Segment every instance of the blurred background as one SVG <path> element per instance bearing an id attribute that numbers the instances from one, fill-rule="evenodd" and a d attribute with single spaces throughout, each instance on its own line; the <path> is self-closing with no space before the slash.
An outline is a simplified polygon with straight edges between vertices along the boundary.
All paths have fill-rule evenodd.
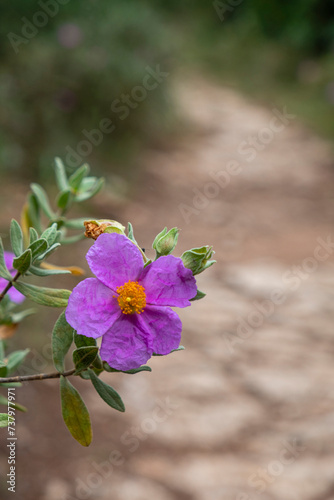
<path id="1" fill-rule="evenodd" d="M 8 221 L 19 216 L 31 181 L 39 180 L 54 194 L 53 156 L 61 156 L 70 171 L 87 161 L 95 175 L 105 175 L 107 189 L 72 215 L 132 221 L 138 242 L 149 250 L 155 235 L 165 226 L 182 228 L 176 254 L 193 247 L 212 243 L 218 263 L 197 280 L 207 298 L 182 311 L 184 352 L 151 360 L 152 373 L 105 377 L 121 393 L 128 412 L 121 416 L 103 404 L 83 381 L 75 380 L 92 415 L 94 441 L 89 449 L 82 449 L 70 436 L 61 419 L 57 380 L 31 383 L 16 391 L 19 403 L 29 406 L 28 414 L 18 414 L 18 498 L 26 500 L 92 499 L 143 500 L 150 496 L 162 500 L 332 500 L 334 496 L 333 468 L 334 456 L 333 322 L 334 274 L 333 244 L 334 200 L 333 150 L 334 128 L 334 1 L 310 0 L 285 2 L 276 0 L 152 1 L 53 0 L 0 2 L 0 175 L 0 232 L 8 247 Z M 27 373 L 52 370 L 48 338 L 58 313 L 40 308 L 38 314 L 26 320 L 9 344 L 11 350 L 33 345 L 26 366 Z M 91 243 L 86 241 L 62 250 L 51 259 L 54 264 L 80 265 L 89 273 L 84 256 Z M 7 452 L 0 448 L 0 498 L 10 498 L 6 490 Z M 73 288 L 79 279 L 66 277 L 49 285 Z"/>

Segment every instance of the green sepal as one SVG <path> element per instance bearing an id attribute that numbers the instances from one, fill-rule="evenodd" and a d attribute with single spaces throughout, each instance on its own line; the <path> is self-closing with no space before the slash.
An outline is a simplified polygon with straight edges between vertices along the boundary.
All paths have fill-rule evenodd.
<path id="1" fill-rule="evenodd" d="M 72 436 L 83 446 L 89 446 L 92 440 L 92 433 L 90 417 L 87 409 L 79 393 L 65 377 L 61 376 L 60 379 L 60 389 L 61 397 L 62 415 L 65 423 Z"/>
<path id="2" fill-rule="evenodd" d="M 81 347 L 73 351 L 73 360 L 76 370 L 76 374 L 88 368 L 94 361 L 97 355 L 98 351 L 98 347 L 94 346 L 84 346 L 86 347 Z"/>
<path id="3" fill-rule="evenodd" d="M 129 221 L 128 223 L 128 233 L 127 237 L 132 241 L 138 246 L 138 244 L 134 236 L 133 227 L 131 223 Z"/>
<path id="4" fill-rule="evenodd" d="M 99 395 L 108 405 L 117 410 L 121 412 L 125 412 L 125 407 L 123 401 L 119 395 L 112 387 L 105 383 L 97 377 L 93 370 L 88 369 L 89 376 L 95 389 Z"/>
<path id="5" fill-rule="evenodd" d="M 190 300 L 190 301 L 194 301 L 199 300 L 205 297 L 206 295 L 206 293 L 202 292 L 199 290 L 197 290 L 197 292 L 196 296 L 191 299 Z"/>
<path id="6" fill-rule="evenodd" d="M 20 282 L 15 282 L 14 287 L 23 294 L 23 295 L 37 303 L 42 305 L 54 307 L 67 307 L 68 299 L 71 293 L 69 290 L 61 289 L 54 289 L 42 287 L 38 287 L 33 285 Z"/>
<path id="7" fill-rule="evenodd" d="M 176 349 L 172 350 L 169 354 L 173 352 L 175 352 L 185 350 L 185 347 L 184 346 L 180 346 Z M 152 356 L 165 356 L 165 355 L 154 353 L 153 352 Z"/>
<path id="8" fill-rule="evenodd" d="M 16 257 L 19 257 L 23 252 L 23 235 L 22 230 L 18 222 L 14 219 L 12 219 L 10 227 L 10 234 L 11 246 L 14 253 Z"/>
<path id="9" fill-rule="evenodd" d="M 65 312 L 62 312 L 58 318 L 54 326 L 52 334 L 52 349 L 53 363 L 55 367 L 60 373 L 64 372 L 65 368 L 65 357 L 73 341 L 74 330 L 68 323 L 65 316 Z"/>
<path id="10" fill-rule="evenodd" d="M 103 362 L 103 366 L 105 371 L 110 372 L 115 372 L 127 374 L 134 374 L 146 371 L 149 372 L 153 371 L 152 370 L 148 365 L 143 365 L 140 367 L 135 369 L 131 369 L 126 371 L 118 370 L 111 367 L 107 362 Z"/>

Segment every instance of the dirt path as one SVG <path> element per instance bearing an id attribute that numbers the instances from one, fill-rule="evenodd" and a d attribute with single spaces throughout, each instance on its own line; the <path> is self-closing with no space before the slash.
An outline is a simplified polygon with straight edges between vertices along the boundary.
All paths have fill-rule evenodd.
<path id="1" fill-rule="evenodd" d="M 175 89 L 182 112 L 192 124 L 188 134 L 168 151 L 151 151 L 145 159 L 145 170 L 131 202 L 112 207 L 124 221 L 131 220 L 136 228 L 136 236 L 143 246 L 148 246 L 154 235 L 166 225 L 181 227 L 179 251 L 209 243 L 214 245 L 218 265 L 197 279 L 201 289 L 207 293 L 207 298 L 182 312 L 185 352 L 151 360 L 153 373 L 118 378 L 116 384 L 127 406 L 126 415 L 113 414 L 90 390 L 83 391 L 88 408 L 93 408 L 94 442 L 89 451 L 82 450 L 67 435 L 60 418 L 57 397 L 49 406 L 55 416 L 50 429 L 48 418 L 40 410 L 37 420 L 34 408 L 19 427 L 21 434 L 21 460 L 27 462 L 21 475 L 21 489 L 30 487 L 31 498 L 45 500 L 92 498 L 96 500 L 173 500 L 334 500 L 334 347 L 333 336 L 334 260 L 333 256 L 334 192 L 333 158 L 329 145 L 301 127 L 291 110 L 268 110 L 253 104 L 231 91 L 194 79 Z M 52 381 L 42 386 L 32 386 L 25 395 L 26 401 L 38 408 L 52 391 L 57 393 Z"/>

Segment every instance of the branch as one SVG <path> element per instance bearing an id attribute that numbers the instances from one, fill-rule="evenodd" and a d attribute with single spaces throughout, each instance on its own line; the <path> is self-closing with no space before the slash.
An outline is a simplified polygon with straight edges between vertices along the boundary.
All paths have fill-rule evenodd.
<path id="1" fill-rule="evenodd" d="M 16 376 L 4 378 L 0 378 L 0 383 L 25 382 L 28 381 L 38 380 L 42 380 L 56 378 L 60 378 L 60 376 L 68 377 L 69 376 L 73 375 L 76 371 L 76 369 L 72 369 L 62 373 L 58 372 L 48 373 L 43 373 L 32 375 L 20 376 Z"/>
<path id="2" fill-rule="evenodd" d="M 6 287 L 0 295 L 0 303 L 2 300 L 13 285 L 13 284 L 20 276 L 21 275 L 18 271 L 12 281 L 8 282 L 7 286 Z"/>

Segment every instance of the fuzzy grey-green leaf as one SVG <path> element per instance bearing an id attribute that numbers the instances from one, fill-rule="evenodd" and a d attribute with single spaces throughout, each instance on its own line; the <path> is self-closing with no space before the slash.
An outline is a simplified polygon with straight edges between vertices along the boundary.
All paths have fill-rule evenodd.
<path id="1" fill-rule="evenodd" d="M 26 251 L 22 253 L 19 257 L 16 257 L 13 261 L 13 265 L 14 269 L 15 269 L 23 275 L 24 274 L 28 271 L 31 265 L 32 259 L 32 253 L 31 249 L 27 249 Z"/>
<path id="2" fill-rule="evenodd" d="M 65 423 L 72 436 L 83 446 L 89 446 L 92 439 L 92 433 L 90 417 L 87 409 L 79 393 L 65 377 L 61 376 L 60 379 L 60 387 L 62 411 L 62 415 Z"/>
<path id="3" fill-rule="evenodd" d="M 15 282 L 14 285 L 15 288 L 28 298 L 39 304 L 47 306 L 56 307 L 67 307 L 68 299 L 71 293 L 69 290 L 61 289 L 54 289 L 42 287 L 38 287 L 33 285 L 20 282 Z"/>
<path id="4" fill-rule="evenodd" d="M 0 236 L 0 277 L 10 281 L 12 280 L 12 277 L 9 272 L 6 266 L 4 258 L 4 250 L 2 240 Z"/>
<path id="5" fill-rule="evenodd" d="M 98 351 L 98 347 L 94 346 L 84 346 L 86 347 L 81 347 L 73 351 L 73 361 L 75 365 L 76 369 L 77 372 L 81 371 L 89 367 L 94 361 L 97 355 Z"/>
<path id="6" fill-rule="evenodd" d="M 17 221 L 14 219 L 12 219 L 10 227 L 10 237 L 12 249 L 16 257 L 20 256 L 22 254 L 23 250 L 23 236 L 21 228 Z"/>
<path id="7" fill-rule="evenodd" d="M 65 370 L 65 366 L 64 361 L 66 355 L 73 341 L 74 329 L 66 322 L 65 312 L 62 312 L 57 320 L 53 329 L 52 336 L 52 348 L 53 362 L 56 369 L 61 373 Z"/>
<path id="8" fill-rule="evenodd" d="M 123 412 L 125 411 L 124 403 L 119 395 L 112 387 L 105 383 L 97 377 L 93 370 L 89 369 L 88 372 L 93 385 L 97 392 L 100 396 L 108 405 L 117 410 Z"/>

